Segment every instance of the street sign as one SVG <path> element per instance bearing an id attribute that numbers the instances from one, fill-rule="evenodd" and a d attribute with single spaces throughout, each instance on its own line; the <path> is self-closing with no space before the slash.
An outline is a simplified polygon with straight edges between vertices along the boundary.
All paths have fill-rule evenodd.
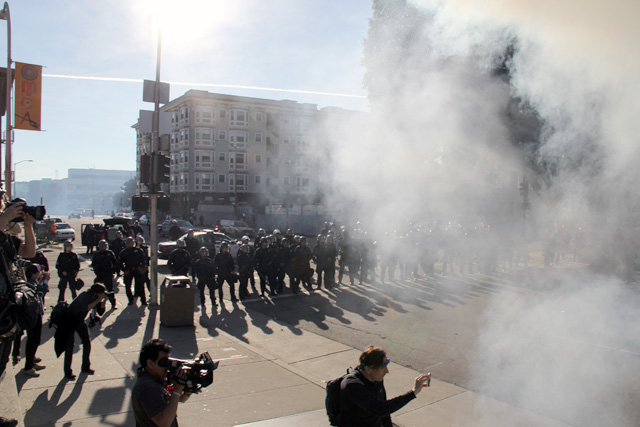
<path id="1" fill-rule="evenodd" d="M 143 87 L 143 101 L 148 102 L 155 103 L 155 87 L 156 81 L 148 80 L 144 80 Z M 170 98 L 170 87 L 169 83 L 159 82 L 159 87 L 158 100 L 160 104 L 165 104 L 169 102 Z"/>

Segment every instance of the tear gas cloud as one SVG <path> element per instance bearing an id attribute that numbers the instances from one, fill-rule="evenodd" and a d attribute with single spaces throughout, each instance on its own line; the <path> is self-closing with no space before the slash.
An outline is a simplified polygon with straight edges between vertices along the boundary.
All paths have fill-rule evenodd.
<path id="1" fill-rule="evenodd" d="M 540 250 L 549 237 L 563 228 L 572 235 L 581 227 L 586 237 L 580 249 L 593 268 L 562 274 L 521 276 L 522 284 L 539 290 L 538 297 L 524 302 L 517 297 L 495 297 L 484 316 L 476 350 L 468 359 L 477 376 L 470 380 L 479 391 L 575 425 L 639 425 L 640 416 L 630 403 L 640 398 L 636 371 L 640 360 L 637 290 L 614 275 L 622 260 L 636 257 L 632 244 L 640 228 L 638 166 L 640 55 L 635 45 L 640 36 L 635 19 L 640 11 L 640 4 L 632 1 L 596 2 L 576 1 L 415 1 L 374 1 L 374 14 L 365 46 L 366 85 L 372 110 L 328 131 L 340 137 L 340 143 L 332 147 L 328 183 L 336 198 L 331 203 L 375 236 L 382 257 L 402 237 L 404 254 L 415 245 L 405 238 L 409 230 L 419 233 L 423 242 L 436 234 L 449 233 L 449 240 L 503 257 L 506 247 L 526 241 L 531 250 Z M 530 204 L 524 216 L 518 186 L 523 178 L 531 185 Z"/>

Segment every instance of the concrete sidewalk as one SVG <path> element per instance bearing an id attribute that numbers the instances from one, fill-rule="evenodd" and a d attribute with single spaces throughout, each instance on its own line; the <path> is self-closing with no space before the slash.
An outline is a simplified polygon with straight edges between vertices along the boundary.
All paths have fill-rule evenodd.
<path id="1" fill-rule="evenodd" d="M 92 366 L 97 372 L 92 377 L 80 373 L 81 355 L 79 348 L 74 355 L 73 368 L 78 377 L 76 381 L 70 382 L 64 379 L 62 358 L 56 359 L 53 348 L 53 331 L 45 323 L 39 355 L 47 367 L 38 378 L 29 378 L 20 372 L 23 361 L 13 369 L 19 400 L 11 392 L 11 370 L 0 386 L 0 415 L 8 416 L 22 412 L 25 426 L 70 425 L 136 425 L 131 410 L 130 395 L 141 345 L 150 338 L 161 337 L 173 346 L 172 356 L 180 358 L 192 358 L 207 350 L 214 359 L 221 361 L 213 384 L 180 406 L 178 414 L 180 426 L 230 426 L 249 425 L 258 427 L 285 426 L 325 427 L 329 425 L 324 409 L 325 381 L 341 375 L 347 367 L 354 366 L 361 351 L 291 326 L 227 300 L 214 312 L 207 300 L 208 312 L 201 312 L 195 301 L 194 326 L 169 328 L 160 325 L 160 310 L 128 305 L 124 290 L 121 286 L 117 295 L 119 309 L 107 311 L 101 327 L 92 329 Z M 425 388 L 418 397 L 393 416 L 394 422 L 400 426 L 484 426 L 507 425 L 530 426 L 559 426 L 563 424 L 539 415 L 519 409 L 453 385 L 433 379 L 430 388 Z M 418 372 L 392 363 L 385 384 L 390 397 L 409 390 Z M 81 278 L 91 284 L 93 275 L 84 261 Z M 57 278 L 53 278 L 53 290 L 48 296 L 47 302 L 50 306 L 57 297 Z M 58 253 L 54 251 L 47 254 L 52 266 Z"/>

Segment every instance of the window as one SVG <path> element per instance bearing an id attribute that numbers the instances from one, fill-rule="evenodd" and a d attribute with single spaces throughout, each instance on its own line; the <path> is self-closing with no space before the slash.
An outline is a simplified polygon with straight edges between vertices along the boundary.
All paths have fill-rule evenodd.
<path id="1" fill-rule="evenodd" d="M 188 145 L 189 141 L 189 129 L 184 129 L 180 131 L 180 139 L 181 145 Z"/>
<path id="2" fill-rule="evenodd" d="M 225 180 L 226 176 L 222 174 L 219 174 L 218 177 L 218 182 L 221 183 L 225 183 Z"/>
<path id="3" fill-rule="evenodd" d="M 219 131 L 218 132 L 218 139 L 221 140 L 226 140 L 226 131 L 221 130 Z"/>
<path id="4" fill-rule="evenodd" d="M 189 122 L 189 108 L 187 107 L 183 107 L 180 111 L 180 123 L 183 124 L 188 124 Z"/>
<path id="5" fill-rule="evenodd" d="M 285 176 L 283 179 L 283 185 L 285 186 L 289 186 L 290 184 L 290 178 L 289 176 Z"/>
<path id="6" fill-rule="evenodd" d="M 261 177 L 260 175 L 256 175 L 255 178 L 255 184 L 257 185 L 261 184 Z"/>
<path id="7" fill-rule="evenodd" d="M 310 188 L 310 178 L 308 177 L 296 177 L 296 191 L 299 192 L 304 193 L 309 192 Z"/>
<path id="8" fill-rule="evenodd" d="M 235 153 L 235 157 L 234 155 L 230 153 L 229 160 L 229 168 L 232 170 L 245 170 L 247 169 L 246 158 L 246 153 Z"/>
<path id="9" fill-rule="evenodd" d="M 311 159 L 307 157 L 297 157 L 296 160 L 295 170 L 298 172 L 306 173 L 310 172 L 311 166 Z"/>
<path id="10" fill-rule="evenodd" d="M 230 123 L 231 125 L 240 126 L 246 126 L 248 123 L 248 115 L 247 111 L 243 110 L 231 110 L 230 113 Z"/>
<path id="11" fill-rule="evenodd" d="M 255 157 L 255 162 L 257 163 L 261 163 L 261 156 L 260 154 L 256 154 Z"/>
<path id="12" fill-rule="evenodd" d="M 206 168 L 212 167 L 213 153 L 214 152 L 208 151 L 196 151 L 195 153 L 195 157 L 196 167 L 208 167 Z"/>
<path id="13" fill-rule="evenodd" d="M 201 174 L 202 181 L 202 185 L 211 185 L 212 183 L 212 178 L 211 174 L 206 173 L 202 173 L 204 174 Z"/>
<path id="14" fill-rule="evenodd" d="M 211 162 L 213 158 L 213 152 L 207 151 L 203 151 L 202 154 L 201 161 L 204 163 L 211 163 Z"/>
<path id="15" fill-rule="evenodd" d="M 203 128 L 196 128 L 195 131 L 196 132 L 195 143 L 197 145 L 210 145 L 212 144 L 213 136 L 213 132 L 211 129 Z"/>
<path id="16" fill-rule="evenodd" d="M 290 119 L 288 115 L 284 115 L 283 117 L 283 121 L 285 124 L 289 124 Z"/>
<path id="17" fill-rule="evenodd" d="M 218 160 L 222 162 L 224 162 L 226 160 L 226 156 L 224 152 L 219 152 L 218 156 Z"/>
<path id="18" fill-rule="evenodd" d="M 213 108 L 211 107 L 198 107 L 196 110 L 196 123 L 213 123 Z"/>
<path id="19" fill-rule="evenodd" d="M 224 118 L 226 118 L 226 110 L 222 109 L 219 112 L 219 117 L 223 119 Z"/>
<path id="20" fill-rule="evenodd" d="M 246 148 L 247 136 L 247 132 L 243 131 L 229 131 L 229 141 L 234 144 L 236 148 Z"/>
<path id="21" fill-rule="evenodd" d="M 179 122 L 178 114 L 177 112 L 173 112 L 171 115 L 171 121 L 172 125 L 178 124 Z"/>
<path id="22" fill-rule="evenodd" d="M 255 142 L 262 142 L 262 134 L 260 133 L 256 133 L 255 136 Z"/>
<path id="23" fill-rule="evenodd" d="M 283 138 L 284 145 L 285 144 L 289 144 L 290 142 L 290 137 L 285 135 Z"/>
<path id="24" fill-rule="evenodd" d="M 302 133 L 307 131 L 311 129 L 311 122 L 310 118 L 302 117 L 298 119 L 298 132 Z"/>
<path id="25" fill-rule="evenodd" d="M 262 113 L 258 112 L 255 114 L 256 120 L 257 122 L 261 122 L 263 120 L 263 116 Z"/>
<path id="26" fill-rule="evenodd" d="M 229 175 L 230 190 L 245 191 L 247 190 L 247 177 L 244 175 L 240 174 L 236 175 L 236 174 Z M 237 182 L 237 188 L 234 188 L 234 187 Z"/>
<path id="27" fill-rule="evenodd" d="M 180 163 L 188 163 L 189 159 L 189 155 L 188 151 L 183 151 L 181 152 L 180 153 Z"/>
<path id="28" fill-rule="evenodd" d="M 309 146 L 309 142 L 305 139 L 300 139 L 296 140 L 296 152 L 298 153 L 302 153 L 308 150 L 310 145 Z"/>

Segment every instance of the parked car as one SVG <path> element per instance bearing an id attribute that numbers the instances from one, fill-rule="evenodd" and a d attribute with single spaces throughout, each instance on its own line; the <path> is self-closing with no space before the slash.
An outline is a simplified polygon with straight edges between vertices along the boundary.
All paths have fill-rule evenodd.
<path id="1" fill-rule="evenodd" d="M 249 226 L 245 221 L 236 220 L 220 219 L 222 220 L 217 220 L 214 227 L 214 231 L 226 234 L 233 237 L 241 237 L 245 235 L 252 237 L 254 236 L 254 229 Z"/>
<path id="2" fill-rule="evenodd" d="M 214 246 L 217 254 L 220 250 L 220 244 L 226 241 L 229 245 L 230 252 L 235 259 L 236 256 L 241 243 L 224 234 L 215 232 L 211 230 L 204 230 L 202 231 L 195 231 L 194 236 L 199 242 L 201 247 L 206 247 L 209 251 L 212 256 Z M 168 242 L 162 242 L 158 244 L 158 257 L 161 259 L 167 259 L 172 251 L 177 248 L 177 241 L 170 241 Z M 177 240 L 183 240 L 188 236 L 185 234 Z"/>
<path id="3" fill-rule="evenodd" d="M 57 224 L 57 223 L 61 223 L 63 222 L 61 218 L 57 217 L 55 217 L 47 216 L 47 217 L 43 219 L 46 220 L 53 222 Z"/>
<path id="4" fill-rule="evenodd" d="M 75 241 L 75 230 L 71 226 L 71 225 L 67 223 L 60 222 L 55 224 L 56 228 L 55 236 L 56 240 L 60 242 L 68 240 Z"/>
<path id="5" fill-rule="evenodd" d="M 143 225 L 147 225 L 151 219 L 145 214 L 139 218 L 139 224 Z"/>
<path id="6" fill-rule="evenodd" d="M 166 220 L 158 225 L 158 231 L 160 236 L 167 236 L 173 220 Z M 188 221 L 184 220 L 176 220 L 177 224 L 180 228 L 182 233 L 185 233 L 190 230 L 197 228 Z"/>

